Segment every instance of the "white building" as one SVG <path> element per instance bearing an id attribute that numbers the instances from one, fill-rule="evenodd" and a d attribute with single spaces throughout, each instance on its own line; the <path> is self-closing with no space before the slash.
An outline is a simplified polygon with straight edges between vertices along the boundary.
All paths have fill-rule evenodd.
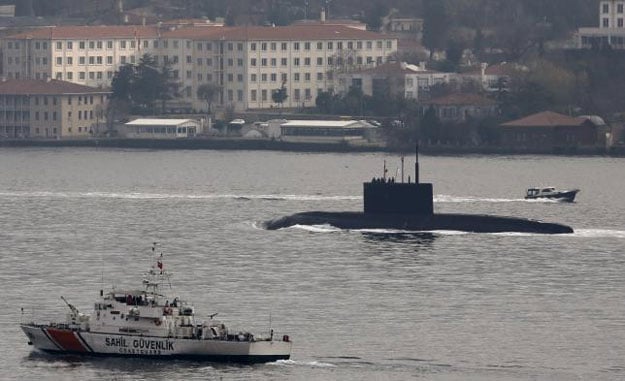
<path id="1" fill-rule="evenodd" d="M 141 138 L 164 139 L 170 139 L 191 137 L 201 132 L 201 122 L 193 119 L 161 119 L 139 118 L 124 124 L 122 135 L 128 138 Z"/>
<path id="2" fill-rule="evenodd" d="M 602 0 L 599 5 L 599 27 L 585 28 L 579 28 L 577 36 L 577 42 L 578 48 L 588 48 L 610 46 L 614 48 L 625 49 L 625 0 Z"/>
<path id="3" fill-rule="evenodd" d="M 280 137 L 281 141 L 298 142 L 331 143 L 365 141 L 371 139 L 377 127 L 370 124 L 365 121 L 358 120 L 289 120 L 280 124 Z"/>
<path id="4" fill-rule="evenodd" d="M 423 63 L 419 65 L 415 65 L 396 62 L 398 63 L 388 63 L 371 68 L 353 72 L 343 73 L 338 75 L 338 84 L 337 93 L 342 94 L 347 93 L 351 87 L 360 87 L 364 94 L 371 96 L 379 92 L 384 96 L 387 94 L 395 95 L 400 93 L 404 98 L 418 100 L 428 95 L 431 86 L 450 82 L 450 80 L 457 74 L 453 73 L 445 73 L 427 69 Z"/>
<path id="5" fill-rule="evenodd" d="M 335 74 L 382 64 L 397 50 L 397 39 L 386 35 L 340 25 L 315 24 L 283 27 L 247 27 L 189 26 L 172 30 L 151 26 L 63 26 L 42 28 L 6 37 L 0 41 L 2 52 L 1 75 L 10 78 L 54 78 L 91 86 L 109 87 L 115 72 L 122 64 L 136 64 L 145 53 L 155 57 L 159 65 L 169 61 L 175 79 L 180 81 L 182 98 L 175 103 L 182 109 L 205 110 L 206 102 L 197 98 L 197 89 L 201 84 L 214 83 L 221 87 L 222 93 L 215 105 L 222 108 L 229 107 L 238 110 L 280 107 L 313 107 L 318 92 L 335 89 Z M 282 86 L 286 86 L 288 98 L 281 104 L 275 104 L 271 93 Z"/>

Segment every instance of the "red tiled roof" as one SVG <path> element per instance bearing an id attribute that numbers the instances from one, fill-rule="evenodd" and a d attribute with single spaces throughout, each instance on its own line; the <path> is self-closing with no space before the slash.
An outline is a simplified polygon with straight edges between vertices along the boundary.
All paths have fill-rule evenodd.
<path id="1" fill-rule="evenodd" d="M 11 79 L 0 80 L 0 94 L 7 95 L 47 95 L 70 94 L 97 94 L 110 93 L 110 91 L 102 89 L 86 86 L 65 81 L 55 80 L 33 80 Z"/>
<path id="2" fill-rule="evenodd" d="M 64 26 L 46 27 L 38 28 L 25 32 L 5 37 L 9 39 L 96 39 L 119 38 L 131 38 L 135 37 L 144 38 L 155 38 L 159 36 L 157 26 L 148 26 L 136 25 L 128 26 L 124 25 L 122 26 Z"/>
<path id="3" fill-rule="evenodd" d="M 448 95 L 433 99 L 424 103 L 436 105 L 462 105 L 485 106 L 489 106 L 494 105 L 497 103 L 493 100 L 477 94 L 461 93 L 454 93 Z"/>
<path id="4" fill-rule="evenodd" d="M 235 40 L 273 40 L 278 41 L 301 40 L 335 40 L 358 39 L 367 39 L 374 40 L 390 37 L 375 32 L 365 31 L 341 25 L 289 25 L 291 26 L 274 27 L 258 26 L 236 27 L 195 27 L 183 28 L 162 33 L 164 37 L 169 38 L 203 39 L 207 38 L 212 39 L 216 38 L 220 39 Z"/>
<path id="5" fill-rule="evenodd" d="M 582 118 L 572 117 L 550 111 L 545 111 L 536 114 L 530 115 L 520 119 L 501 124 L 502 127 L 546 127 L 569 126 L 579 126 L 586 123 L 588 119 Z"/>
<path id="6" fill-rule="evenodd" d="M 373 32 L 361 30 L 341 25 L 295 25 L 279 27 L 250 26 L 246 27 L 196 26 L 184 27 L 173 30 L 161 29 L 163 37 L 168 38 L 201 39 L 254 40 L 275 40 L 279 41 L 296 40 L 325 40 L 368 39 L 373 40 L 392 37 Z M 38 28 L 25 32 L 6 37 L 12 39 L 96 39 L 119 38 L 158 38 L 160 29 L 155 25 L 147 26 L 136 25 L 130 26 L 123 26 L 59 26 Z"/>

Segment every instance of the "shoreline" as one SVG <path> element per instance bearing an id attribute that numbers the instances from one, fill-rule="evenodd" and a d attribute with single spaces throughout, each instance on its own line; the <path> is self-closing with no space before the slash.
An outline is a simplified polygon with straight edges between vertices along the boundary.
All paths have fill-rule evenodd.
<path id="1" fill-rule="evenodd" d="M 305 152 L 334 152 L 339 153 L 362 152 L 378 152 L 399 153 L 408 151 L 397 148 L 384 146 L 379 144 L 357 145 L 346 143 L 290 142 L 275 140 L 231 138 L 154 139 L 138 139 L 112 138 L 96 139 L 81 139 L 54 140 L 50 139 L 20 139 L 0 140 L 0 148 L 5 147 L 76 147 L 146 149 L 157 149 L 166 150 L 175 149 L 198 150 L 204 149 L 215 150 L 263 150 Z M 470 154 L 487 155 L 534 155 L 597 156 L 625 157 L 625 146 L 618 146 L 607 149 L 596 147 L 562 147 L 549 150 L 545 149 L 531 149 L 489 146 L 472 147 L 464 146 L 443 146 L 419 145 L 420 153 L 435 155 L 466 155 Z"/>

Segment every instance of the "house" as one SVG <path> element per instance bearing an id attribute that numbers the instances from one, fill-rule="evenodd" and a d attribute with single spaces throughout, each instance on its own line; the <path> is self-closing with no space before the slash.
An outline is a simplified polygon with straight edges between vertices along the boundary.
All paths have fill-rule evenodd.
<path id="1" fill-rule="evenodd" d="M 546 111 L 531 115 L 520 119 L 504 123 L 499 126 L 501 144 L 505 146 L 531 150 L 542 150 L 551 151 L 559 149 L 598 147 L 605 145 L 605 124 L 599 125 L 590 117 L 573 117 L 549 111 Z"/>
<path id="2" fill-rule="evenodd" d="M 125 123 L 120 134 L 128 138 L 172 139 L 192 137 L 202 132 L 202 126 L 200 121 L 192 119 L 159 119 L 141 118 Z"/>
<path id="3" fill-rule="evenodd" d="M 445 73 L 427 69 L 424 63 L 417 65 L 409 64 L 401 62 L 391 62 L 371 68 L 352 72 L 342 73 L 337 76 L 338 80 L 337 92 L 340 94 L 346 94 L 353 86 L 361 89 L 365 95 L 394 96 L 399 95 L 407 99 L 412 99 L 419 100 L 429 95 L 430 87 L 439 84 L 448 83 L 455 74 L 453 73 Z"/>
<path id="4" fill-rule="evenodd" d="M 480 84 L 483 90 L 489 92 L 496 92 L 508 89 L 512 78 L 520 73 L 528 71 L 527 67 L 515 63 L 507 62 L 502 62 L 497 64 L 489 65 L 485 63 L 480 64 L 480 68 L 461 74 L 462 79 L 466 81 L 473 81 Z"/>
<path id="5" fill-rule="evenodd" d="M 106 121 L 104 112 L 110 91 L 58 80 L 10 79 L 2 78 L 0 82 L 0 138 L 73 138 L 88 137 L 99 134 L 105 129 Z"/>
<path id="6" fill-rule="evenodd" d="M 625 0 L 602 0 L 599 4 L 599 27 L 591 27 L 579 28 L 576 37 L 578 49 L 600 48 L 608 46 L 615 49 L 625 49 Z"/>
<path id="7" fill-rule="evenodd" d="M 498 112 L 498 105 L 496 101 L 477 94 L 454 93 L 448 95 L 420 102 L 419 111 L 422 116 L 432 107 L 436 115 L 441 122 L 455 122 L 453 123 L 465 122 L 471 119 L 481 119 L 496 116 Z"/>
<path id="8" fill-rule="evenodd" d="M 372 138 L 378 128 L 365 121 L 357 120 L 289 120 L 280 124 L 280 137 L 281 141 L 300 142 L 329 143 L 364 141 Z"/>

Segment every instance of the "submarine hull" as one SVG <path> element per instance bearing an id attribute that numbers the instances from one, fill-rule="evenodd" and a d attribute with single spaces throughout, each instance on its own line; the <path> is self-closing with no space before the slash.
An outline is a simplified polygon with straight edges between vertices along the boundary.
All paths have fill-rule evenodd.
<path id="1" fill-rule="evenodd" d="M 264 222 L 264 227 L 269 230 L 274 230 L 297 225 L 329 225 L 342 229 L 391 229 L 417 231 L 427 231 L 446 230 L 485 233 L 517 232 L 522 233 L 555 234 L 573 233 L 573 229 L 566 225 L 522 218 L 499 216 L 444 213 L 426 214 L 376 213 L 351 212 L 302 212 Z"/>

